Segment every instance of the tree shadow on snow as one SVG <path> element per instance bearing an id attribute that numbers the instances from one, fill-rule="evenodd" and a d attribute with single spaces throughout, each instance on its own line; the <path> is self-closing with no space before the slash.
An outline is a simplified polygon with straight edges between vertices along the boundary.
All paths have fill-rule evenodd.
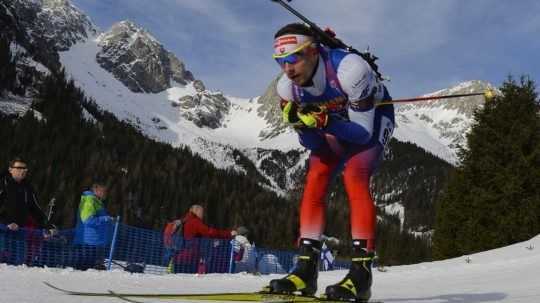
<path id="1" fill-rule="evenodd" d="M 397 298 L 376 300 L 374 301 L 389 302 L 412 302 L 433 301 L 439 303 L 474 303 L 489 302 L 500 301 L 506 298 L 508 294 L 495 292 L 493 293 L 463 294 L 451 294 L 436 296 L 420 298 Z"/>

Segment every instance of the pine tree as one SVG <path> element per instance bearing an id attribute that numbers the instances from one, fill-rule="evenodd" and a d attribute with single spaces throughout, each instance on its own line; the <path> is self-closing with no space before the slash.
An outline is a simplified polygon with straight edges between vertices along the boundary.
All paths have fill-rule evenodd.
<path id="1" fill-rule="evenodd" d="M 475 113 L 475 122 L 468 136 L 468 148 L 460 153 L 461 164 L 451 179 L 445 195 L 438 201 L 434 242 L 434 256 L 439 259 L 458 256 L 494 248 L 526 240 L 540 232 L 540 106 L 533 81 L 523 77 L 519 84 L 510 77 L 501 88 L 502 95 L 485 104 L 484 108 Z"/>

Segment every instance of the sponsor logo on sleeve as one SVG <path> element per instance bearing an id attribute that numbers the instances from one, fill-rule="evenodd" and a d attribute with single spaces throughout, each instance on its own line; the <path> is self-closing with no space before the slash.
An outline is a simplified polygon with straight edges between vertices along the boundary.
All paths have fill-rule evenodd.
<path id="1" fill-rule="evenodd" d="M 361 79 L 360 79 L 355 83 L 353 84 L 353 88 L 356 88 L 357 87 L 366 79 L 367 75 L 368 74 L 364 74 Z"/>

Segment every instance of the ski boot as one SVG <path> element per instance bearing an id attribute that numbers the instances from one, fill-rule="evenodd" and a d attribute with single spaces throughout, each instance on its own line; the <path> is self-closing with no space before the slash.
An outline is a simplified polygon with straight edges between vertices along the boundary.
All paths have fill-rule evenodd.
<path id="1" fill-rule="evenodd" d="M 372 276 L 371 267 L 374 256 L 373 252 L 368 253 L 365 247 L 367 241 L 363 240 L 353 240 L 353 251 L 351 267 L 345 278 L 336 284 L 328 286 L 326 289 L 325 296 L 328 300 L 351 301 L 358 302 L 366 302 L 370 299 L 371 295 Z"/>
<path id="2" fill-rule="evenodd" d="M 299 248 L 299 255 L 296 267 L 293 272 L 283 278 L 271 280 L 269 285 L 266 290 L 272 293 L 280 293 L 291 294 L 300 292 L 302 295 L 309 296 L 313 296 L 317 290 L 318 267 L 319 265 L 321 242 L 314 240 L 302 238 L 300 247 Z"/>

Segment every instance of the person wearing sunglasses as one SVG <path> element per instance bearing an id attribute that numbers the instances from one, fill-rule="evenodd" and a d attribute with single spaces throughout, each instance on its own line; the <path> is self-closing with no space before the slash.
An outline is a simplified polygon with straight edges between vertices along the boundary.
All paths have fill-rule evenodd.
<path id="1" fill-rule="evenodd" d="M 390 99 L 388 92 L 368 63 L 360 56 L 342 49 L 331 49 L 321 44 L 308 26 L 298 23 L 291 23 L 279 29 L 275 35 L 273 57 L 283 72 L 277 83 L 277 92 L 280 98 L 283 120 L 298 133 L 300 143 L 310 151 L 308 169 L 300 208 L 299 247 L 299 257 L 295 269 L 284 278 L 272 280 L 266 290 L 276 293 L 300 293 L 312 296 L 317 290 L 318 264 L 321 247 L 321 239 L 325 226 L 325 198 L 329 181 L 342 170 L 349 201 L 352 242 L 352 263 L 349 272 L 341 281 L 326 288 L 325 294 L 328 299 L 366 301 L 370 298 L 372 281 L 371 264 L 374 257 L 374 248 L 376 216 L 374 203 L 369 190 L 369 180 L 381 158 L 384 149 L 391 137 L 394 127 L 394 110 L 392 105 L 377 106 L 377 102 Z"/>
<path id="2" fill-rule="evenodd" d="M 14 158 L 9 164 L 8 173 L 3 175 L 0 179 L 0 223 L 5 224 L 7 228 L 12 231 L 16 231 L 20 228 L 25 227 L 37 227 L 41 228 L 48 227 L 52 228 L 53 226 L 47 222 L 47 217 L 40 207 L 34 190 L 31 184 L 26 180 L 28 169 L 26 162 L 20 158 Z"/>
<path id="3" fill-rule="evenodd" d="M 41 240 L 40 234 L 33 232 L 34 229 L 42 229 L 47 230 L 45 236 L 56 231 L 54 225 L 47 221 L 47 217 L 40 207 L 36 194 L 31 184 L 27 180 L 28 168 L 27 163 L 21 158 L 17 157 L 9 162 L 8 172 L 3 174 L 0 178 L 0 223 L 7 231 L 16 232 L 23 229 L 27 232 L 26 237 L 19 239 L 23 234 L 10 234 L 9 236 L 15 242 L 16 239 L 24 241 L 27 247 L 26 255 L 15 247 L 10 251 L 8 263 L 18 265 L 25 261 L 29 266 L 36 260 Z"/>

